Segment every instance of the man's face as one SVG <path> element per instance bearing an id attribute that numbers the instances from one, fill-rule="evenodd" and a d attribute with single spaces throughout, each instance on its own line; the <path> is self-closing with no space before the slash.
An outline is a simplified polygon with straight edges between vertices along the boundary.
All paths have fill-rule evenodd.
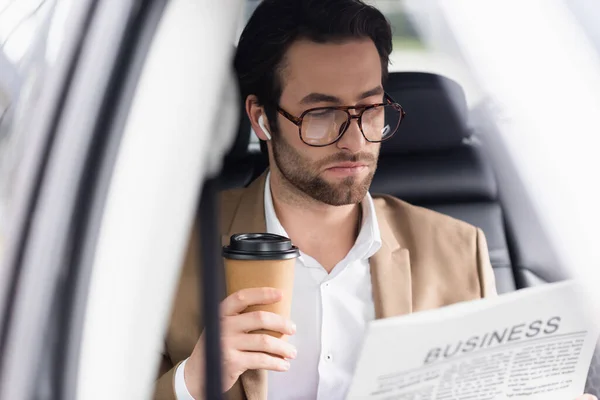
<path id="1" fill-rule="evenodd" d="M 281 74 L 282 92 L 279 106 L 296 117 L 309 108 L 333 106 L 359 106 L 383 102 L 381 62 L 376 47 L 370 39 L 321 44 L 305 40 L 296 41 L 289 49 L 283 61 L 283 68 Z M 279 133 L 273 134 L 272 149 L 274 161 L 284 178 L 295 187 L 316 200 L 331 205 L 355 204 L 363 200 L 370 186 L 376 167 L 380 144 L 367 142 L 361 133 L 355 118 L 339 141 L 326 147 L 312 147 L 302 142 L 296 125 L 278 114 Z"/>

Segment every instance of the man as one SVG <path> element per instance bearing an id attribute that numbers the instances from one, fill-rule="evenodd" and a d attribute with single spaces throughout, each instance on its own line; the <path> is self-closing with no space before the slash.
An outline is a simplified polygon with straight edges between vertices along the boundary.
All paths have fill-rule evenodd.
<path id="1" fill-rule="evenodd" d="M 264 0 L 257 8 L 241 37 L 234 62 L 251 124 L 260 139 L 267 142 L 270 169 L 247 188 L 222 193 L 222 233 L 227 239 L 232 233 L 266 231 L 288 236 L 302 253 L 297 261 L 291 321 L 272 313 L 240 313 L 250 305 L 276 303 L 282 295 L 270 288 L 247 289 L 229 296 L 221 303 L 224 391 L 232 399 L 343 399 L 347 393 L 365 328 L 370 320 L 444 306 L 452 303 L 495 295 L 494 279 L 482 231 L 467 224 L 386 196 L 370 197 L 368 190 L 375 171 L 381 144 L 397 132 L 404 112 L 383 90 L 392 44 L 390 27 L 382 13 L 358 0 Z M 155 397 L 161 399 L 200 399 L 203 395 L 204 343 L 198 327 L 199 311 L 195 266 L 198 255 L 192 239 L 174 306 L 166 343 L 166 350 Z M 246 333 L 258 329 L 276 330 L 291 336 L 287 342 L 265 335 Z"/>

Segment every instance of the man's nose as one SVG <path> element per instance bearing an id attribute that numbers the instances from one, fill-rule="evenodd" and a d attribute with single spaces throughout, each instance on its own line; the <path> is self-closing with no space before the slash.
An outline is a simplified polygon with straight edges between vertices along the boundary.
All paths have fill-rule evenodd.
<path id="1" fill-rule="evenodd" d="M 350 123 L 340 140 L 336 144 L 338 148 L 347 150 L 353 153 L 359 152 L 363 149 L 367 142 L 362 133 L 359 126 L 359 118 L 351 118 Z"/>

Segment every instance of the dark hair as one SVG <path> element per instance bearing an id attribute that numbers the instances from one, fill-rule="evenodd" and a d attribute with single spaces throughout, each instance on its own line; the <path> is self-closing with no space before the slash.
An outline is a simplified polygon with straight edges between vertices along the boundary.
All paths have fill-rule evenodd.
<path id="1" fill-rule="evenodd" d="M 322 43 L 357 38 L 370 38 L 374 43 L 381 59 L 383 78 L 387 77 L 389 57 L 392 50 L 392 38 L 391 27 L 382 13 L 374 7 L 365 4 L 359 0 L 263 0 L 254 12 L 242 33 L 235 56 L 234 64 L 238 78 L 241 94 L 245 100 L 250 93 L 256 95 L 259 103 L 263 106 L 273 129 L 277 131 L 275 114 L 282 90 L 280 75 L 281 63 L 286 52 L 292 43 L 300 38 Z"/>

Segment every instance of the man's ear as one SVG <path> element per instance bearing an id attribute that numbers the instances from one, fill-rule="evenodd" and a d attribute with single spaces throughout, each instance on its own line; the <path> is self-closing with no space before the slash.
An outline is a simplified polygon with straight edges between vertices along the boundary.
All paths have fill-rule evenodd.
<path id="1" fill-rule="evenodd" d="M 264 141 L 271 139 L 271 132 L 268 120 L 264 112 L 264 108 L 259 105 L 257 97 L 254 95 L 249 95 L 246 99 L 245 105 L 247 114 L 253 129 L 256 134 L 258 138 Z"/>

